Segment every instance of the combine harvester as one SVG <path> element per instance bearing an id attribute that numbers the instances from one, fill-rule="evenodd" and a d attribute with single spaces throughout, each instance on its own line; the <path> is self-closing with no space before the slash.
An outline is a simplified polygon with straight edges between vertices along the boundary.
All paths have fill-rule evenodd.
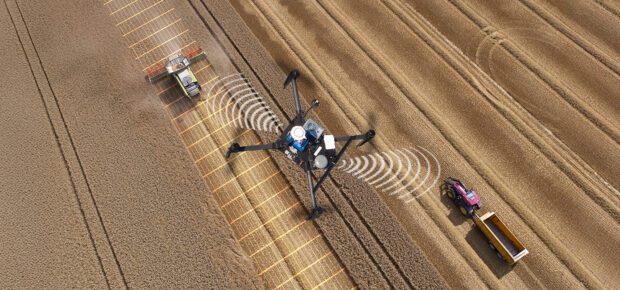
<path id="1" fill-rule="evenodd" d="M 489 246 L 494 250 L 499 258 L 512 265 L 529 253 L 524 246 L 499 218 L 494 212 L 488 212 L 480 216 L 477 212 L 481 207 L 480 198 L 474 190 L 468 190 L 460 180 L 448 176 L 445 182 L 448 197 L 452 199 L 463 215 L 473 218 L 474 223 L 483 233 L 487 238 L 489 242 Z"/>
<path id="2" fill-rule="evenodd" d="M 190 99 L 200 93 L 201 87 L 197 79 L 191 70 L 189 65 L 193 64 L 206 57 L 205 53 L 200 48 L 196 48 L 185 53 L 180 53 L 170 56 L 166 63 L 159 64 L 148 70 L 147 73 L 146 78 L 149 82 L 154 83 L 168 76 L 172 76 L 181 88 L 184 95 Z"/>

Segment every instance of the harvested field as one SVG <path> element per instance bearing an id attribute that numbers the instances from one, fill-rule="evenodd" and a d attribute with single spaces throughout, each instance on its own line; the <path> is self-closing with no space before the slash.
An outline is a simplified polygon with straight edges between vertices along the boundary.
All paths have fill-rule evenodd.
<path id="1" fill-rule="evenodd" d="M 0 52 L 14 55 L 1 70 L 0 115 L 2 126 L 0 173 L 0 245 L 0 286 L 4 288 L 288 288 L 294 289 L 409 288 L 619 288 L 620 228 L 620 126 L 620 42 L 620 5 L 611 1 L 580 0 L 576 1 L 532 0 L 495 1 L 429 0 L 332 1 L 102 0 L 91 3 L 6 0 L 0 8 Z M 300 68 L 304 106 L 317 97 L 322 105 L 312 115 L 336 135 L 355 134 L 374 128 L 378 134 L 371 144 L 348 151 L 347 162 L 323 186 L 318 199 L 328 212 L 315 221 L 305 220 L 310 204 L 304 173 L 279 152 L 244 152 L 225 160 L 225 151 L 232 142 L 247 144 L 270 142 L 294 115 L 290 90 L 282 90 L 282 82 L 291 68 Z M 495 211 L 531 252 L 511 268 L 487 247 L 487 240 L 439 189 L 444 177 L 457 176 L 481 195 L 484 211 Z M 150 86 L 143 75 L 162 64 L 173 54 L 202 48 L 208 56 L 191 67 L 203 89 L 200 96 L 190 101 L 171 78 Z M 404 147 L 418 161 L 406 160 L 413 179 L 399 170 L 387 171 L 396 181 L 392 187 L 371 186 L 354 167 L 378 152 L 397 157 Z"/>

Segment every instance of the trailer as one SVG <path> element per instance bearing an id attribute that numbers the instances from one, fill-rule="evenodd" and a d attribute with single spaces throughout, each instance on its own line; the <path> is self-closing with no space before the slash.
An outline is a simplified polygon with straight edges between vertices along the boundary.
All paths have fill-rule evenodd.
<path id="1" fill-rule="evenodd" d="M 527 249 L 524 246 L 499 218 L 494 212 L 487 212 L 481 216 L 476 213 L 473 214 L 473 219 L 476 225 L 483 233 L 489 241 L 489 246 L 495 251 L 499 258 L 511 265 L 515 263 L 529 253 Z"/>

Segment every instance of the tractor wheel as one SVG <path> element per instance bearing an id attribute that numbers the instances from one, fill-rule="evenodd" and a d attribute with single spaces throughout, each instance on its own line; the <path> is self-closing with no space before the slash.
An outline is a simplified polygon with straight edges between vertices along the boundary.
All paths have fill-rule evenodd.
<path id="1" fill-rule="evenodd" d="M 450 199 L 454 199 L 455 197 L 455 195 L 453 189 L 451 189 L 451 188 L 447 190 L 447 195 Z"/>
<path id="2" fill-rule="evenodd" d="M 459 206 L 459 208 L 461 212 L 464 216 L 470 216 L 470 214 L 468 210 L 463 206 Z"/>

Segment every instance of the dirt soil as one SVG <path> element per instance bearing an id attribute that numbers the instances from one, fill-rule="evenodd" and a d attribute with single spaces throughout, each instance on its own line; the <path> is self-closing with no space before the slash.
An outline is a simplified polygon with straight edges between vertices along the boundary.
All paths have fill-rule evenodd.
<path id="1" fill-rule="evenodd" d="M 7 0 L 0 7 L 0 52 L 9 56 L 0 70 L 0 199 L 0 286 L 4 288 L 261 288 L 274 285 L 302 288 L 309 284 L 328 288 L 334 276 L 363 288 L 619 288 L 620 224 L 620 101 L 620 5 L 615 1 L 496 0 L 370 0 L 262 1 L 172 0 L 168 1 L 207 53 L 210 75 L 197 75 L 201 83 L 213 76 L 243 73 L 283 122 L 294 116 L 290 92 L 282 89 L 282 81 L 291 68 L 301 69 L 300 89 L 306 106 L 315 97 L 322 102 L 314 116 L 336 135 L 361 133 L 373 127 L 378 133 L 374 141 L 347 157 L 419 145 L 435 154 L 441 166 L 440 178 L 454 175 L 476 189 L 483 201 L 483 212 L 495 211 L 531 252 L 514 266 L 505 265 L 488 247 L 486 239 L 434 183 L 429 192 L 408 203 L 375 189 L 350 174 L 335 170 L 318 199 L 329 211 L 318 220 L 307 225 L 312 236 L 317 232 L 337 271 L 315 281 L 297 277 L 317 262 L 287 259 L 292 254 L 310 258 L 320 255 L 298 247 L 307 237 L 295 233 L 274 247 L 275 256 L 253 257 L 248 249 L 263 248 L 260 239 L 250 236 L 257 221 L 268 244 L 274 244 L 309 207 L 306 183 L 300 170 L 279 154 L 246 156 L 232 164 L 217 159 L 202 167 L 196 161 L 203 151 L 189 147 L 217 128 L 205 121 L 195 133 L 188 122 L 202 119 L 199 103 L 177 101 L 178 90 L 165 93 L 143 81 L 143 66 L 123 41 L 113 13 L 133 15 L 161 0 L 103 0 L 99 3 Z M 264 171 L 250 170 L 259 159 L 280 170 L 279 180 L 292 189 L 286 206 L 303 204 L 290 219 L 273 224 L 269 214 L 284 207 L 255 208 L 273 193 L 271 187 L 247 198 L 253 221 L 237 222 L 245 209 L 223 210 L 222 180 L 244 189 L 265 178 Z M 173 34 L 139 44 L 144 54 L 163 46 Z M 209 143 L 227 145 L 234 130 L 221 136 L 210 136 Z M 157 34 L 163 21 L 154 21 L 141 32 Z M 272 140 L 274 134 L 258 133 L 247 141 Z M 270 276 L 262 274 L 276 265 L 284 270 Z M 215 166 L 223 179 L 206 178 Z M 103 6 L 115 1 L 112 13 Z M 251 173 L 239 179 L 239 171 Z"/>

